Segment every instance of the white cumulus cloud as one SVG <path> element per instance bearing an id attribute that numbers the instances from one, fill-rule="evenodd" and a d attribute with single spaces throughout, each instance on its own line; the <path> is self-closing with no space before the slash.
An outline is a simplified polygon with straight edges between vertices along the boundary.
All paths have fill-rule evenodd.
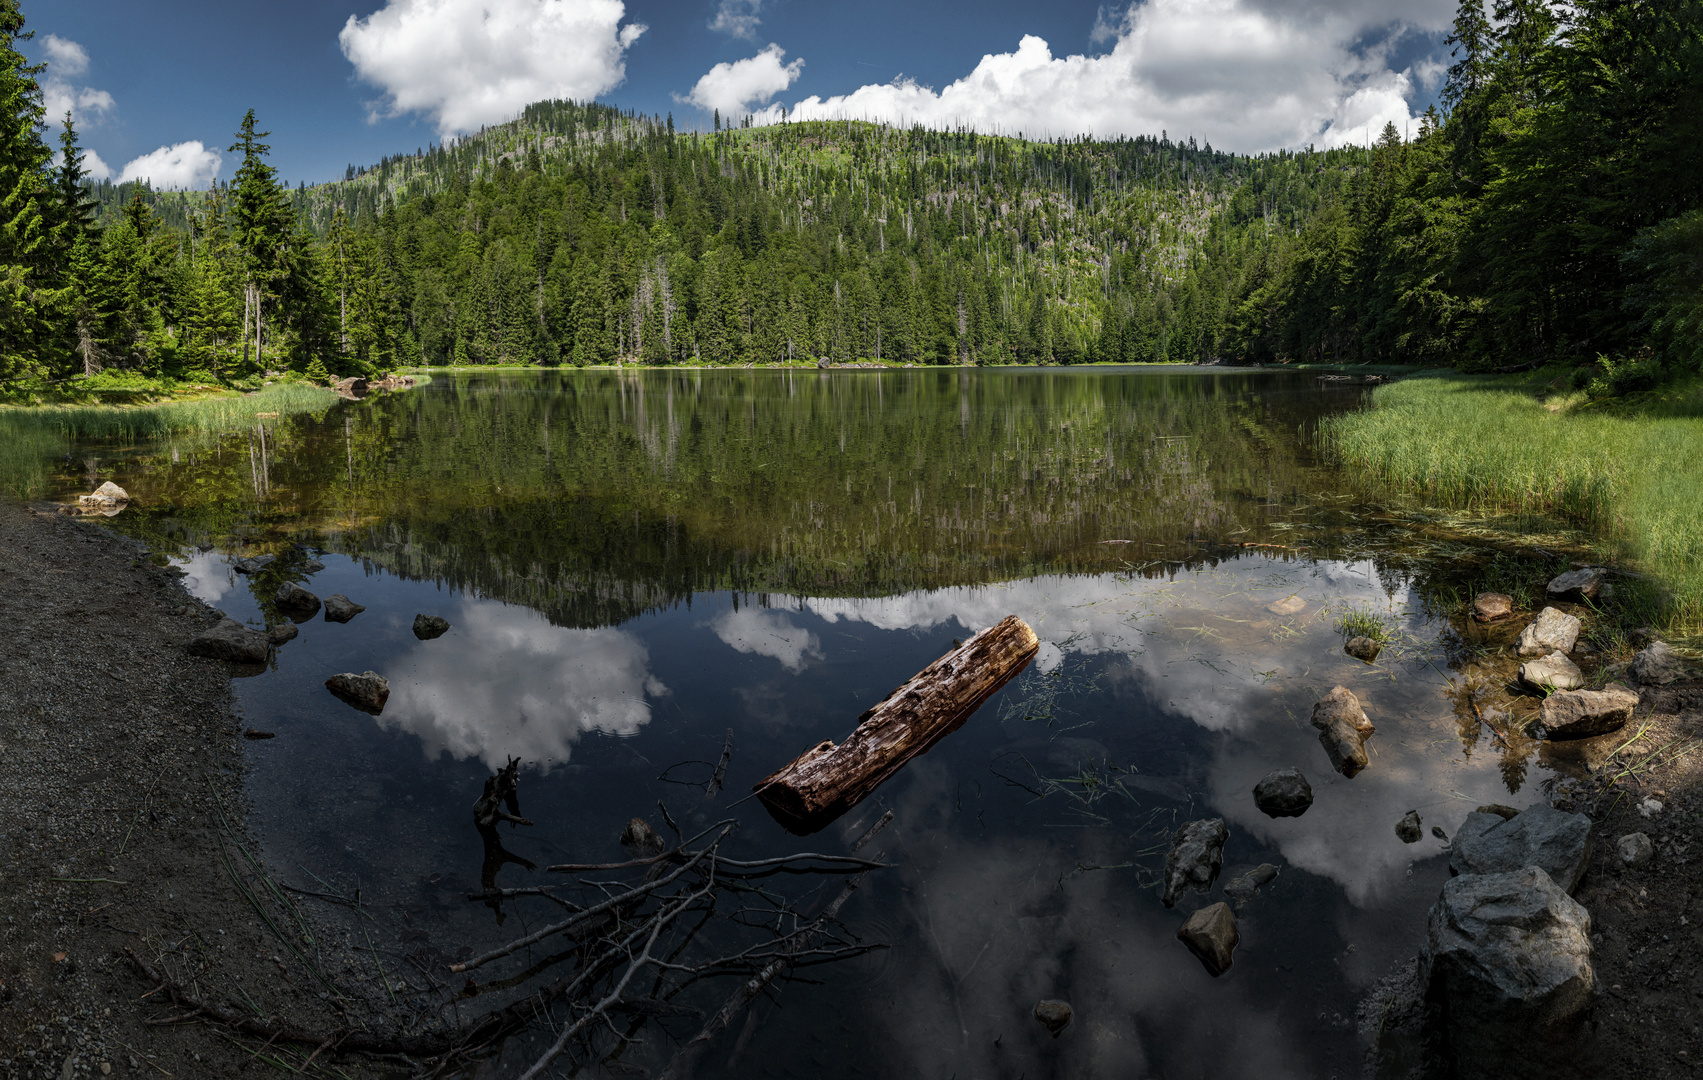
<path id="1" fill-rule="evenodd" d="M 79 43 L 48 33 L 43 39 L 43 48 L 47 56 L 47 61 L 58 74 L 69 76 L 82 74 L 88 69 L 89 59 L 87 52 Z"/>
<path id="2" fill-rule="evenodd" d="M 743 39 L 752 39 L 761 20 L 758 15 L 763 0 L 721 0 L 716 15 L 709 25 L 710 29 Z"/>
<path id="3" fill-rule="evenodd" d="M 1253 152 L 1314 143 L 1327 146 L 1366 142 L 1392 121 L 1401 130 L 1413 124 L 1407 101 L 1417 79 L 1386 64 L 1389 42 L 1406 31 L 1433 33 L 1448 27 L 1454 5 L 1441 0 L 1402 4 L 1381 0 L 1366 4 L 1326 3 L 1304 9 L 1283 0 L 1149 0 L 1113 17 L 1102 11 L 1096 39 L 1114 42 L 1104 54 L 1056 56 L 1043 38 L 1025 35 L 1014 52 L 985 55 L 970 73 L 938 90 L 904 78 L 829 97 L 811 96 L 791 107 L 792 119 L 866 119 L 940 127 L 962 124 L 1037 138 L 1088 133 L 1103 137 L 1168 132 L 1174 137 L 1191 135 L 1225 149 Z M 758 123 L 779 120 L 779 104 L 758 112 Z M 1432 75 L 1424 66 L 1418 80 Z"/>
<path id="4" fill-rule="evenodd" d="M 124 166 L 119 177 L 121 182 L 147 180 L 156 189 L 191 190 L 207 186 L 218 173 L 222 163 L 222 155 L 204 146 L 198 139 L 163 147 L 136 158 Z"/>
<path id="5" fill-rule="evenodd" d="M 89 66 L 89 58 L 85 49 L 77 42 L 49 34 L 41 41 L 47 68 L 40 81 L 45 115 L 50 122 L 60 122 L 68 112 L 79 125 L 101 117 L 114 106 L 114 98 L 106 91 L 81 85 L 71 81 L 73 77 L 85 74 Z"/>
<path id="6" fill-rule="evenodd" d="M 373 107 L 372 118 L 416 111 L 432 117 L 442 135 L 452 135 L 513 118 L 526 104 L 548 98 L 592 99 L 618 86 L 625 78 L 624 54 L 647 28 L 633 21 L 622 26 L 625 8 L 621 0 L 391 0 L 364 20 L 351 15 L 338 37 L 343 51 L 361 79 L 379 88 L 385 97 Z"/>
<path id="7" fill-rule="evenodd" d="M 753 103 L 766 103 L 797 80 L 806 62 L 801 58 L 785 63 L 785 50 L 772 43 L 754 56 L 734 62 L 719 63 L 701 78 L 688 94 L 677 99 L 697 106 L 705 111 L 718 110 L 725 116 L 737 116 L 750 112 Z"/>
<path id="8" fill-rule="evenodd" d="M 99 181 L 111 179 L 113 175 L 113 170 L 93 149 L 83 149 L 83 172 L 91 179 Z"/>

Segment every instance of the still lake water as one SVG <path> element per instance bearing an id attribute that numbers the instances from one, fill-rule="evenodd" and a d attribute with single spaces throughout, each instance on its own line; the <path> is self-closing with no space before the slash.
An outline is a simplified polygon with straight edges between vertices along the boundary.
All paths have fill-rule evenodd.
<path id="1" fill-rule="evenodd" d="M 537 825 L 502 832 L 507 848 L 536 864 L 619 860 L 622 825 L 664 801 L 688 833 L 721 818 L 759 779 L 822 739 L 848 735 L 858 714 L 963 637 L 1014 613 L 1044 640 L 1037 661 L 958 731 L 817 838 L 790 838 L 752 801 L 738 807 L 737 857 L 839 850 L 885 807 L 896 815 L 880 844 L 894 868 L 872 875 L 843 913 L 852 931 L 893 947 L 788 983 L 719 1042 L 700 1075 L 830 1077 L 1347 1077 L 1362 1069 L 1356 1002 L 1416 949 L 1447 868 L 1431 825 L 1452 832 L 1481 803 L 1531 804 L 1553 772 L 1527 749 L 1481 743 L 1459 694 L 1474 652 L 1429 589 L 1489 557 L 1469 540 L 1436 537 L 1315 458 L 1308 435 L 1321 416 L 1360 406 L 1362 391 L 1297 373 L 1103 369 L 1087 371 L 577 372 L 444 377 L 416 391 L 337 406 L 205 446 L 80 447 L 60 480 L 63 495 L 110 475 L 137 501 L 115 521 L 183 566 L 191 591 L 243 622 L 278 622 L 268 598 L 283 574 L 368 608 L 348 625 L 311 620 L 268 668 L 236 685 L 243 723 L 278 735 L 247 746 L 250 821 L 282 879 L 360 889 L 388 951 L 435 961 L 505 941 L 538 910 L 471 903 L 484 855 L 468 813 L 491 769 L 522 758 L 521 809 Z M 1189 911 L 1220 900 L 1230 878 L 1267 861 L 1281 870 L 1241 911 L 1234 968 L 1215 980 L 1174 936 Z M 1231 829 L 1218 886 L 1167 911 L 1154 888 L 1170 836 L 1183 821 L 1218 815 Z M 1356 692 L 1376 724 L 1370 768 L 1350 781 L 1334 773 L 1307 719 L 1313 702 L 1339 683 Z M 1317 800 L 1302 818 L 1269 819 L 1250 792 L 1266 772 L 1293 764 L 1308 776 Z M 1399 630 L 1375 666 L 1344 656 L 1334 623 L 1349 610 L 1373 610 Z M 373 669 L 393 690 L 378 718 L 348 708 L 322 687 L 330 673 Z M 1068 999 L 1076 1022 L 1055 1041 L 1029 1015 L 1039 998 Z M 700 785 L 733 731 L 726 790 L 707 800 Z M 446 616 L 449 634 L 422 643 L 410 631 L 416 612 Z M 234 557 L 283 553 L 270 575 L 235 575 Z M 1425 817 L 1426 839 L 1407 846 L 1392 827 L 1411 808 Z M 511 888 L 548 879 L 511 862 L 494 879 Z M 626 1059 L 652 1069 L 667 1049 L 648 1043 Z M 1267 606 L 1294 595 L 1305 608 L 1280 616 Z"/>

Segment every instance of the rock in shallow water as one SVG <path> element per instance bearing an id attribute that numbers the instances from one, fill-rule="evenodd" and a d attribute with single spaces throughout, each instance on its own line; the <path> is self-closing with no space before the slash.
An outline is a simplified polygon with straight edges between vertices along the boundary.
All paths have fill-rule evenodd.
<path id="1" fill-rule="evenodd" d="M 1555 884 L 1569 893 L 1576 887 L 1588 864 L 1593 830 L 1591 819 L 1587 815 L 1567 813 L 1539 803 L 1508 819 L 1492 813 L 1470 813 L 1455 835 L 1450 855 L 1450 873 L 1460 875 L 1509 873 L 1531 866 L 1540 867 Z"/>
<path id="2" fill-rule="evenodd" d="M 251 558 L 240 558 L 233 561 L 231 565 L 235 572 L 243 574 L 251 575 L 260 573 L 275 561 L 275 557 L 270 555 L 264 555 Z"/>
<path id="3" fill-rule="evenodd" d="M 644 818 L 634 817 L 629 820 L 620 837 L 620 842 L 634 858 L 642 858 L 659 854 L 666 849 L 666 842 Z"/>
<path id="4" fill-rule="evenodd" d="M 1259 809 L 1271 817 L 1291 817 L 1300 816 L 1311 806 L 1314 797 L 1310 785 L 1298 768 L 1292 767 L 1271 772 L 1259 782 L 1253 790 L 1254 798 Z"/>
<path id="5" fill-rule="evenodd" d="M 1235 901 L 1235 909 L 1239 911 L 1253 898 L 1259 888 L 1275 879 L 1279 873 L 1279 868 L 1272 864 L 1266 863 L 1232 879 L 1225 887 L 1225 892 Z"/>
<path id="6" fill-rule="evenodd" d="M 1655 641 L 1634 656 L 1630 670 L 1632 677 L 1638 682 L 1645 685 L 1666 685 L 1672 682 L 1691 677 L 1691 667 L 1665 642 Z"/>
<path id="7" fill-rule="evenodd" d="M 266 634 L 243 625 L 229 618 L 222 618 L 213 626 L 192 638 L 188 644 L 189 655 L 242 663 L 265 663 L 268 658 L 271 644 Z"/>
<path id="8" fill-rule="evenodd" d="M 1210 890 L 1222 867 L 1222 851 L 1229 832 L 1222 818 L 1187 822 L 1176 833 L 1166 861 L 1162 901 L 1167 908 L 1173 907 L 1184 892 L 1191 889 L 1203 892 Z"/>
<path id="9" fill-rule="evenodd" d="M 1364 747 L 1364 741 L 1374 733 L 1375 729 L 1354 694 L 1345 688 L 1338 686 L 1314 706 L 1310 723 L 1321 731 L 1320 740 L 1334 768 L 1345 776 L 1352 777 L 1365 768 L 1369 760 Z"/>
<path id="10" fill-rule="evenodd" d="M 1347 639 L 1344 645 L 1344 652 L 1353 657 L 1367 663 L 1371 663 L 1375 661 L 1381 650 L 1381 643 L 1371 638 L 1363 636 L 1355 636 Z"/>
<path id="11" fill-rule="evenodd" d="M 1266 605 L 1266 610 L 1278 616 L 1289 616 L 1298 613 L 1306 608 L 1306 602 L 1297 596 L 1292 595 Z"/>
<path id="12" fill-rule="evenodd" d="M 1423 837 L 1423 830 L 1421 817 L 1416 810 L 1410 810 L 1397 824 L 1395 828 L 1396 835 L 1405 843 L 1410 844 L 1417 842 Z"/>
<path id="13" fill-rule="evenodd" d="M 388 681 L 382 676 L 370 670 L 360 674 L 348 673 L 337 674 L 325 681 L 327 689 L 350 705 L 376 715 L 380 714 L 389 696 Z"/>
<path id="14" fill-rule="evenodd" d="M 1584 684 L 1584 676 L 1580 669 L 1563 653 L 1557 652 L 1521 664 L 1519 671 L 1519 680 L 1527 686 L 1539 691 L 1580 689 Z"/>
<path id="15" fill-rule="evenodd" d="M 310 616 L 318 611 L 321 605 L 319 598 L 313 593 L 294 582 L 284 582 L 275 593 L 275 602 L 278 608 L 292 612 Z"/>
<path id="16" fill-rule="evenodd" d="M 1522 630 L 1516 644 L 1516 655 L 1526 658 L 1544 656 L 1554 652 L 1572 652 L 1582 626 L 1578 618 L 1551 607 L 1544 607 L 1534 621 Z"/>
<path id="17" fill-rule="evenodd" d="M 269 628 L 268 634 L 270 642 L 275 646 L 280 645 L 294 639 L 299 633 L 299 627 L 293 622 L 285 622 Z"/>
<path id="18" fill-rule="evenodd" d="M 450 628 L 450 623 L 445 619 L 438 616 L 422 614 L 417 614 L 413 624 L 413 633 L 419 640 L 431 640 L 441 636 Z"/>
<path id="19" fill-rule="evenodd" d="M 1618 730 L 1626 724 L 1639 704 L 1639 696 L 1619 683 L 1611 683 L 1600 691 L 1579 690 L 1555 692 L 1544 699 L 1540 709 L 1540 718 L 1549 739 L 1574 739 L 1606 734 Z"/>
<path id="20" fill-rule="evenodd" d="M 1641 831 L 1621 836 L 1616 843 L 1616 854 L 1623 865 L 1630 868 L 1640 868 L 1646 866 L 1652 861 L 1654 852 L 1652 840 Z"/>
<path id="21" fill-rule="evenodd" d="M 1495 621 L 1506 617 L 1512 613 L 1513 602 L 1511 597 L 1501 593 L 1485 592 L 1476 596 L 1471 606 L 1474 619 L 1483 622 Z"/>
<path id="22" fill-rule="evenodd" d="M 1073 1011 L 1070 1005 L 1062 1000 L 1050 999 L 1043 999 L 1035 1005 L 1034 1016 L 1055 1039 L 1072 1021 Z"/>
<path id="23" fill-rule="evenodd" d="M 1227 903 L 1220 902 L 1194 912 L 1179 930 L 1176 936 L 1200 959 L 1210 975 L 1217 977 L 1229 969 L 1233 961 L 1233 952 L 1240 940 L 1234 915 Z"/>
<path id="24" fill-rule="evenodd" d="M 1561 1029 L 1580 1016 L 1592 1001 L 1594 989 L 1589 913 L 1538 866 L 1509 873 L 1468 875 L 1450 879 L 1428 917 L 1427 940 L 1420 964 L 1430 997 L 1443 1007 L 1449 1038 L 1458 1060 L 1462 1054 L 1505 1052 L 1514 1043 L 1543 1038 L 1544 1029 Z"/>
<path id="25" fill-rule="evenodd" d="M 324 601 L 326 621 L 345 623 L 349 621 L 358 614 L 366 610 L 364 606 L 355 604 L 342 594 L 338 593 L 330 596 Z"/>

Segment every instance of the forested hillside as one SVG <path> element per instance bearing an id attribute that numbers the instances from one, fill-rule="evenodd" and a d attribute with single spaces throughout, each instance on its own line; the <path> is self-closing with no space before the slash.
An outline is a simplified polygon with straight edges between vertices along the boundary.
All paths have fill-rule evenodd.
<path id="1" fill-rule="evenodd" d="M 1444 363 L 1488 367 L 1561 359 L 1627 387 L 1696 362 L 1703 307 L 1700 4 L 1593 0 L 1566 7 L 1537 0 L 1470 1 L 1459 10 L 1444 113 L 1431 113 L 1410 142 L 1390 127 L 1376 147 L 1239 157 L 1167 138 L 1044 141 L 837 121 L 682 132 L 672 123 L 595 104 L 541 102 L 512 123 L 357 169 L 336 182 L 291 190 L 278 183 L 252 112 L 236 135 L 237 173 L 205 193 L 86 182 L 70 117 L 49 126 L 33 71 L 12 45 L 23 28 L 14 0 L 0 0 L 6 111 L 0 197 L 33 210 L 0 224 L 6 288 L 0 379 L 57 379 L 114 369 L 151 376 L 226 380 L 286 366 L 320 377 L 414 364 L 746 363 L 829 359 L 927 364 L 1233 360 Z M 44 136 L 57 127 L 61 162 L 51 168 Z"/>

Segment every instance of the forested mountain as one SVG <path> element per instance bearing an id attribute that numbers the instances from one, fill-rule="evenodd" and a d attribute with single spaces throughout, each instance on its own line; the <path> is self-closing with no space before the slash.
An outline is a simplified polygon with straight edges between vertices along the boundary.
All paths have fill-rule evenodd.
<path id="1" fill-rule="evenodd" d="M 1700 10 L 1687 0 L 1465 3 L 1458 13 L 1445 114 L 1431 113 L 1411 142 L 1391 127 L 1375 147 L 1241 157 L 1158 138 L 1052 141 L 830 121 L 696 132 L 601 105 L 543 101 L 512 123 L 357 169 L 336 182 L 292 191 L 278 184 L 252 112 L 237 135 L 238 173 L 206 193 L 156 193 L 137 185 L 87 184 L 69 117 L 59 133 L 60 163 L 50 168 L 36 74 L 11 44 L 23 30 L 14 0 L 0 0 L 0 114 L 0 197 L 35 210 L 0 224 L 0 256 L 12 305 L 1 313 L 0 378 L 58 378 L 112 367 L 165 377 L 229 378 L 286 366 L 321 376 L 419 364 L 745 363 L 816 359 L 942 364 L 1228 359 L 1417 362 L 1493 366 L 1562 358 L 1630 384 L 1696 361 L 1703 314 Z"/>

